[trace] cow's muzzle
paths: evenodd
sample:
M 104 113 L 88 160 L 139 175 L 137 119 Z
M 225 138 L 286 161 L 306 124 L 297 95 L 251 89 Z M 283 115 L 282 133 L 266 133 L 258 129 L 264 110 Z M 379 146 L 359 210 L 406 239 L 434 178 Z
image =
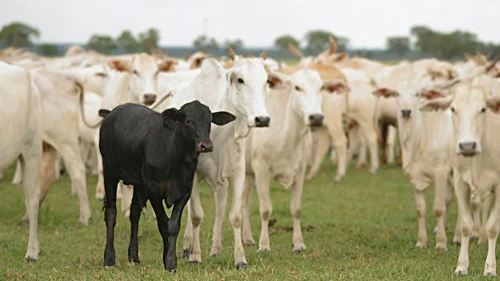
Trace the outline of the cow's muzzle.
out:
M 462 142 L 460 143 L 459 144 L 459 153 L 464 156 L 467 157 L 471 157 L 477 154 L 477 143 L 475 142 Z
M 401 114 L 404 119 L 409 119 L 411 116 L 412 110 L 407 109 L 403 109 L 402 111 L 401 109 Z
M 156 100 L 156 94 L 144 94 L 143 97 L 143 103 L 148 106 L 153 104 Z
M 309 120 L 309 123 L 311 127 L 319 127 L 323 125 L 324 116 L 321 114 L 312 114 L 308 116 Z
M 264 116 L 259 116 L 255 117 L 255 126 L 258 127 L 269 127 L 270 121 L 270 117 Z

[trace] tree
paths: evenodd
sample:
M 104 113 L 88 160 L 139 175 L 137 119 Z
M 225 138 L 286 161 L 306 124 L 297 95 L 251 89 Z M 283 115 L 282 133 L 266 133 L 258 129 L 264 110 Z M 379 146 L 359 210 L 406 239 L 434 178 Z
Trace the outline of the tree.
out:
M 450 59 L 462 57 L 465 52 L 472 53 L 481 48 L 481 42 L 479 42 L 476 34 L 470 32 L 458 30 L 449 33 L 445 33 L 434 31 L 424 26 L 416 26 L 411 29 L 411 33 L 416 39 L 415 45 L 419 51 L 433 55 L 441 59 Z
M 237 52 L 242 50 L 244 45 L 242 40 L 238 38 L 234 40 L 231 40 L 227 39 L 223 44 L 225 49 L 231 48 Z M 214 41 L 216 40 L 212 38 Z
M 387 38 L 386 45 L 387 50 L 393 52 L 397 53 L 400 57 L 401 56 L 407 52 L 410 51 L 410 41 L 409 37 L 403 37 L 393 36 L 395 37 L 391 37 Z
M 116 43 L 118 47 L 122 48 L 125 52 L 130 53 L 132 53 L 140 51 L 141 47 L 139 43 L 134 36 L 129 30 L 124 30 L 116 40 Z
M 52 44 L 46 43 L 47 44 L 42 44 L 38 45 L 37 49 L 39 53 L 40 54 L 44 56 L 50 56 L 48 57 L 59 56 L 60 54 L 60 52 L 58 47 L 56 44 Z
M 208 37 L 204 35 L 200 35 L 200 36 L 196 38 L 193 42 L 193 46 L 198 49 L 204 52 L 208 52 L 210 50 L 216 50 L 220 47 L 215 39 L 216 38 L 208 38 Z
M 17 48 L 23 47 L 27 47 L 32 45 L 32 38 L 40 38 L 40 32 L 35 28 L 23 23 L 19 22 L 14 22 L 3 26 L 0 32 L 0 43 Z
M 333 36 L 337 44 L 337 51 L 343 52 L 346 51 L 349 40 L 347 37 L 336 36 L 332 33 L 328 31 L 320 30 L 312 30 L 305 35 L 305 39 L 307 43 L 306 50 L 313 54 L 318 54 L 326 50 L 330 47 L 329 36 Z
M 160 39 L 159 31 L 155 28 L 151 28 L 146 31 L 141 33 L 139 33 L 139 42 L 143 51 L 153 53 L 154 50 L 158 48 Z
M 275 39 L 274 44 L 274 46 L 278 48 L 282 51 L 286 51 L 288 49 L 288 45 L 291 44 L 297 47 L 300 45 L 299 40 L 298 40 L 294 37 L 290 35 L 282 35 Z
M 105 35 L 92 35 L 92 36 L 87 44 L 88 49 L 94 50 L 101 53 L 105 54 L 109 54 L 114 50 L 117 48 L 116 44 L 112 38 L 112 37 Z

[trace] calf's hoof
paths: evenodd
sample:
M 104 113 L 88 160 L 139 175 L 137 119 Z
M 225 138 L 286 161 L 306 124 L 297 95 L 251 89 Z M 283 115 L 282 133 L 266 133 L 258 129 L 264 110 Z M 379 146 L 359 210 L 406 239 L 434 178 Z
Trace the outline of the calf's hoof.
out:
M 105 250 L 104 261 L 104 266 L 106 267 L 110 267 L 115 266 L 115 251 L 113 250 Z
M 448 250 L 447 247 L 446 243 L 442 242 L 441 243 L 437 243 L 436 246 L 436 250 L 439 252 L 444 252 Z
M 188 249 L 184 249 L 183 252 L 183 258 L 189 258 L 190 256 L 190 251 Z
M 241 262 L 235 265 L 235 266 L 238 271 L 241 267 L 241 269 L 246 269 L 244 270 L 248 269 L 248 264 L 244 262 Z
M 190 264 L 200 265 L 203 263 L 201 261 L 195 260 L 191 260 L 187 262 Z

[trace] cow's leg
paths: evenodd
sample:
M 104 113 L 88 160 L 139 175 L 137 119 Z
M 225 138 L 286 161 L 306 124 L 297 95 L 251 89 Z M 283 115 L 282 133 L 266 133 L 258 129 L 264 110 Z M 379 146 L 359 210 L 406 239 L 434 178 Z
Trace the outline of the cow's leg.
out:
M 99 146 L 99 129 L 97 129 L 94 144 L 97 151 L 97 163 L 98 175 L 98 179 L 96 187 L 96 199 L 101 200 L 104 198 L 104 185 L 103 168 L 102 155 L 101 157 Z
M 448 185 L 449 171 L 443 169 L 435 172 L 435 179 L 434 183 L 435 189 L 435 194 L 433 210 L 436 217 L 437 224 L 436 239 L 436 249 L 447 250 L 447 240 L 445 226 L 446 222 L 445 220 L 446 206 L 446 202 L 448 190 Z
M 387 149 L 386 151 L 387 145 L 387 139 L 388 135 L 389 125 L 387 122 L 382 122 L 381 127 L 381 135 L 380 142 L 381 154 L 380 152 L 381 159 L 381 163 L 383 164 L 387 164 Z
M 229 214 L 229 221 L 232 225 L 234 237 L 234 262 L 236 269 L 242 268 L 247 270 L 248 266 L 248 263 L 245 256 L 245 253 L 242 241 L 242 235 L 241 231 L 242 223 L 242 195 L 244 187 L 245 175 L 245 168 L 244 157 L 240 157 L 240 163 L 237 163 L 238 167 L 230 177 L 229 180 L 229 185 L 231 188 L 231 206 Z
M 3 178 L 3 170 L 0 170 L 0 180 L 4 179 Z
M 12 180 L 12 184 L 17 185 L 21 185 L 22 183 L 22 179 L 23 177 L 22 172 L 22 168 L 20 164 L 19 159 L 16 163 L 16 167 L 13 179 Z
M 314 152 L 313 163 L 307 176 L 307 180 L 313 179 L 319 171 L 321 167 L 322 162 L 329 148 L 330 144 L 329 136 L 328 135 L 328 131 L 324 128 L 317 128 L 315 131 L 315 143 Z
M 487 230 L 486 232 L 487 227 L 488 213 L 491 202 L 491 197 L 494 194 L 491 194 L 491 196 L 488 196 L 481 202 L 481 214 L 482 222 L 478 244 L 484 244 L 488 241 Z
M 88 167 L 89 165 L 91 175 L 98 175 L 97 164 L 97 157 L 99 153 L 100 152 L 96 151 L 94 146 L 90 146 L 89 151 L 90 149 L 90 154 L 88 159 L 87 162 Z
M 170 240 L 169 243 L 169 247 L 167 255 L 167 260 L 165 265 L 165 269 L 172 272 L 175 272 L 177 268 L 177 263 L 176 250 L 177 238 L 180 231 L 182 214 L 184 207 L 189 199 L 190 195 L 191 194 L 187 193 L 182 196 L 174 206 L 173 209 L 172 214 L 168 223 L 168 231 Z
M 370 163 L 371 161 L 370 169 L 370 173 L 375 173 L 378 169 L 379 165 L 378 148 L 377 135 L 373 126 L 374 125 L 367 124 L 370 122 L 359 122 L 361 131 L 362 131 L 366 141 L 370 154 Z
M 66 168 L 71 179 L 71 183 L 75 188 L 79 199 L 80 207 L 80 213 L 79 222 L 82 224 L 87 225 L 91 215 L 88 201 L 87 192 L 85 170 L 84 166 L 79 156 L 79 149 L 77 143 L 73 145 L 67 144 L 63 144 L 61 147 L 60 152 L 63 158 Z
M 183 258 L 189 258 L 190 254 L 192 250 L 193 232 L 192 222 L 191 215 L 191 200 L 188 200 L 187 207 L 187 219 L 186 226 L 183 239 Z
M 43 145 L 42 162 L 38 181 L 40 194 L 39 201 L 39 206 L 40 208 L 44 200 L 48 193 L 49 189 L 51 185 L 54 181 L 56 177 L 55 174 L 54 164 L 56 160 L 57 154 L 56 150 L 48 144 L 44 142 Z M 30 219 L 27 212 L 21 220 L 21 223 L 28 223 Z
M 124 185 L 120 183 L 119 186 L 122 186 L 121 190 L 122 194 L 122 199 L 121 203 L 122 207 L 122 212 L 125 212 L 125 216 L 128 217 L 130 216 L 132 200 L 133 200 L 134 190 L 134 186 L 130 185 Z M 119 199 L 118 194 L 117 195 L 117 199 Z
M 334 143 L 334 147 L 337 155 L 337 171 L 336 175 L 334 179 L 337 182 L 341 180 L 345 176 L 347 167 L 347 139 L 344 131 L 342 127 L 338 127 L 334 126 L 330 127 L 328 123 L 327 126 L 331 137 Z
M 367 162 L 367 142 L 365 138 L 361 133 L 362 132 L 358 132 L 359 136 L 358 135 L 359 146 L 359 150 L 358 159 L 357 163 L 356 168 L 361 168 L 365 166 Z
M 116 205 L 116 190 L 119 179 L 109 171 L 109 174 L 105 174 L 104 183 L 106 190 L 105 194 L 106 196 L 104 203 L 105 220 L 107 231 L 107 240 L 104 255 L 104 266 L 106 267 L 115 265 L 114 233 L 114 229 L 116 224 L 116 212 L 117 214 Z M 105 168 L 111 170 L 113 167 Z
M 253 238 L 251 227 L 250 218 L 250 202 L 251 192 L 255 185 L 255 180 L 253 176 L 246 175 L 244 190 L 242 196 L 243 197 L 242 202 L 242 216 L 243 220 L 242 225 L 242 239 L 245 246 L 255 246 L 255 241 Z
M 227 188 L 220 188 L 214 193 L 216 210 L 215 215 L 215 220 L 213 230 L 212 246 L 210 256 L 215 256 L 221 253 L 222 249 L 222 229 L 224 217 L 226 213 L 227 197 Z
M 191 209 L 192 235 L 192 244 L 183 246 L 184 251 L 191 250 L 189 257 L 189 263 L 201 264 L 202 260 L 201 257 L 200 234 L 200 227 L 204 217 L 204 212 L 201 204 L 199 186 L 200 188 L 200 184 L 195 173 L 195 177 L 193 183 L 193 188 L 191 193 L 190 204 Z M 225 188 L 224 186 L 220 188 Z M 191 246 L 191 248 L 188 247 Z
M 418 219 L 418 236 L 417 240 L 416 247 L 421 248 L 426 247 L 428 239 L 426 229 L 426 208 L 425 189 L 414 187 L 414 192 L 416 208 Z
M 484 271 L 484 276 L 489 276 L 496 277 L 496 244 L 499 232 L 500 224 L 499 225 L 500 215 L 500 186 L 496 185 L 495 192 L 495 202 L 489 218 L 487 220 L 486 227 L 486 231 L 488 239 L 488 251 L 487 258 L 485 262 Z M 486 216 L 482 218 L 486 221 Z
M 391 125 L 388 129 L 387 148 L 387 161 L 389 164 L 393 164 L 395 161 L 395 146 L 396 142 L 397 128 Z
M 396 162 L 397 160 L 397 166 L 402 166 L 403 160 L 403 158 L 401 145 L 399 142 L 398 148 L 398 152 Z
M 480 215 L 481 213 L 479 208 L 475 210 L 473 210 L 473 225 L 472 232 L 470 236 L 470 239 L 473 240 L 478 239 L 480 235 L 481 225 L 481 217 Z
M 293 250 L 295 253 L 299 253 L 307 249 L 304 243 L 301 228 L 300 218 L 301 214 L 301 203 L 303 187 L 305 169 L 305 165 L 302 171 L 297 171 L 297 176 L 295 177 L 295 181 L 291 188 L 291 194 L 290 211 L 292 216 L 293 222 L 293 241 L 292 239 Z
M 151 194 L 149 199 L 155 213 L 157 217 L 157 223 L 159 231 L 162 237 L 164 249 L 163 247 L 163 262 L 165 270 L 170 270 L 167 267 L 168 254 L 169 244 L 169 220 L 165 212 L 162 201 L 161 197 L 157 194 Z M 148 187 L 148 190 L 153 190 L 158 187 Z
M 145 193 L 141 194 L 138 192 L 144 190 L 144 186 L 137 186 L 132 190 L 133 194 L 130 209 L 130 215 L 129 217 L 131 225 L 131 231 L 130 242 L 128 250 L 128 256 L 129 262 L 136 263 L 140 263 L 138 252 L 138 234 L 139 222 L 141 214 L 142 209 L 145 205 L 147 200 L 147 196 Z
M 469 259 L 469 250 L 468 252 L 471 230 L 472 232 L 473 222 L 471 214 L 472 209 L 471 207 L 469 187 L 465 186 L 464 183 L 460 180 L 459 175 L 454 174 L 454 181 L 455 191 L 459 212 L 460 221 L 461 239 L 461 246 L 456 269 L 455 270 L 455 274 L 460 275 L 468 275 Z
M 261 232 L 259 242 L 259 252 L 269 251 L 271 250 L 268 229 L 269 219 L 271 218 L 272 210 L 272 205 L 270 195 L 269 184 L 270 186 L 271 175 L 267 167 L 258 167 L 255 171 L 255 175 L 256 187 L 259 199 L 260 208 L 261 226 Z
M 79 141 L 80 153 L 81 159 L 84 164 L 86 171 L 87 172 L 88 172 L 88 168 L 86 164 L 89 154 L 89 152 L 90 144 L 80 139 Z
M 41 150 L 41 140 L 33 140 L 32 146 L 27 146 L 20 159 L 19 164 L 25 172 L 22 175 L 22 179 L 25 199 L 25 203 L 27 214 L 29 221 L 29 236 L 28 245 L 25 258 L 29 263 L 38 259 L 39 249 L 39 245 L 37 237 L 39 200 L 40 192 L 38 186 L 39 174 L 41 163 L 40 164 Z

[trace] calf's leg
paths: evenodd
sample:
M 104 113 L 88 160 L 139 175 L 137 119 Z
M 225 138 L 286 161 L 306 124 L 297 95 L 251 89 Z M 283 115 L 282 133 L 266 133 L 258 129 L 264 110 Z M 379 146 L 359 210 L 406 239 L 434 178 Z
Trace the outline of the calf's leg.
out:
M 136 186 L 133 191 L 132 201 L 130 207 L 130 215 L 129 217 L 131 225 L 131 231 L 130 242 L 128 250 L 128 256 L 129 262 L 136 263 L 140 263 L 138 252 L 138 234 L 139 222 L 141 214 L 142 208 L 144 207 L 147 200 L 145 195 L 141 196 L 139 194 L 139 190 L 144 190 L 144 186 Z
M 104 266 L 106 267 L 115 265 L 114 233 L 114 229 L 116 224 L 116 212 L 117 214 L 116 205 L 116 190 L 118 182 L 119 181 L 117 177 L 111 174 L 107 175 L 105 169 L 104 180 L 104 185 L 106 190 L 105 195 L 104 207 L 105 211 L 105 221 L 107 232 L 107 240 L 105 248 L 104 257 Z
M 485 262 L 484 271 L 484 276 L 496 277 L 496 244 L 499 232 L 500 224 L 499 219 L 500 221 L 500 186 L 497 185 L 495 189 L 495 202 L 489 218 L 487 220 L 486 227 L 486 231 L 488 239 L 488 249 L 487 258 Z M 486 217 L 483 217 L 483 220 L 486 220 Z
M 174 206 L 171 217 L 168 221 L 168 228 L 169 238 L 170 238 L 168 251 L 165 265 L 165 269 L 171 272 L 175 272 L 177 268 L 176 246 L 178 235 L 179 234 L 182 214 L 184 207 L 189 199 L 190 195 L 191 194 L 187 193 L 182 196 Z
M 165 270 L 173 270 L 167 267 L 168 251 L 170 243 L 169 238 L 169 231 L 168 226 L 169 220 L 165 212 L 162 201 L 158 194 L 150 194 L 150 202 L 157 217 L 157 223 L 159 231 L 162 237 L 163 243 L 163 262 Z M 154 187 L 148 187 L 148 190 L 154 190 Z

